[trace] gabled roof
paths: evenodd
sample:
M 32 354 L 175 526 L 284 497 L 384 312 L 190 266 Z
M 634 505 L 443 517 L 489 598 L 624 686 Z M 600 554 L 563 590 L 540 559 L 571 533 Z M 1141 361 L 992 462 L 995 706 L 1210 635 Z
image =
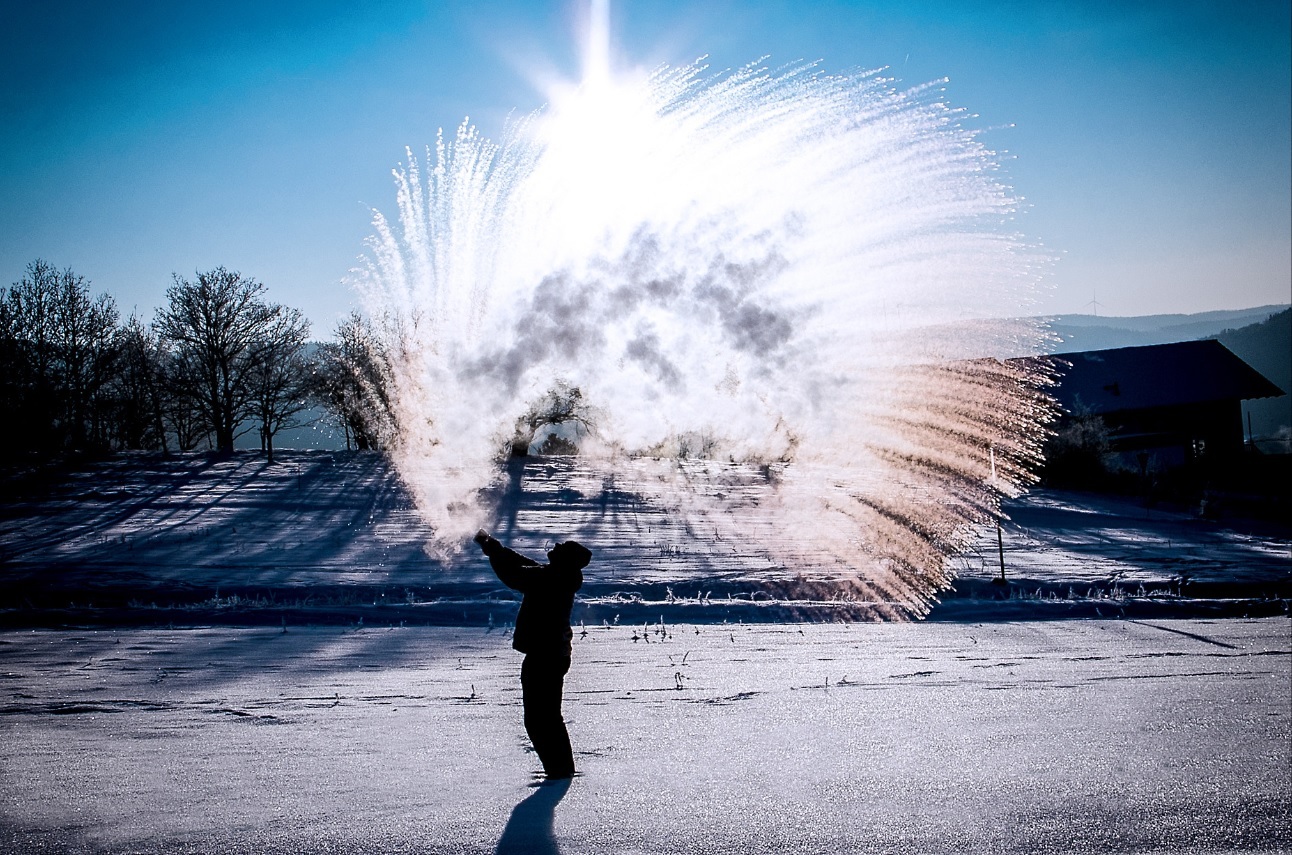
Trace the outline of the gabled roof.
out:
M 1285 393 L 1217 340 L 1201 340 L 1168 344 L 1055 354 L 1060 377 L 1059 385 L 1052 393 L 1066 410 L 1071 411 L 1078 402 L 1088 410 L 1099 414 L 1146 408 L 1242 399 L 1276 397 Z

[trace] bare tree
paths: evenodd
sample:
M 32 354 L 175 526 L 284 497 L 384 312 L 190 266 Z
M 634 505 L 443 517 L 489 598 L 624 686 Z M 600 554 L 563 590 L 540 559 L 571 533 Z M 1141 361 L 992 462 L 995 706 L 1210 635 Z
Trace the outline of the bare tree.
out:
M 336 341 L 320 345 L 314 368 L 314 394 L 316 399 L 339 423 L 345 435 L 348 449 L 353 444 L 361 450 L 386 448 L 395 432 L 395 422 L 390 400 L 390 363 L 387 353 L 369 322 L 357 312 L 353 312 L 339 323 L 334 333 Z
M 546 393 L 531 404 L 525 413 L 518 419 L 511 445 L 511 454 L 515 457 L 527 456 L 540 428 L 566 425 L 585 433 L 595 431 L 596 415 L 592 407 L 587 404 L 580 389 L 559 378 Z M 565 454 L 575 453 L 577 444 L 554 433 L 545 439 L 546 452 Z
M 115 439 L 118 446 L 127 449 L 168 449 L 164 415 L 168 385 L 165 373 L 167 356 L 155 332 L 135 315 L 131 315 L 118 334 L 118 369 L 112 384 L 115 404 Z
M 167 290 L 168 306 L 158 312 L 156 328 L 175 349 L 180 370 L 175 377 L 189 385 L 188 389 L 214 434 L 216 450 L 231 454 L 236 436 L 248 428 L 240 428 L 249 415 L 254 386 L 250 376 L 265 355 L 269 331 L 286 309 L 264 303 L 265 286 L 251 278 L 221 267 L 199 274 L 193 283 L 175 274 L 173 285 Z
M 0 443 L 0 454 L 25 450 L 29 446 L 27 434 L 30 429 L 27 422 L 30 417 L 28 402 L 29 387 L 25 375 L 31 367 L 20 325 L 10 293 L 6 292 L 4 299 L 0 299 L 0 412 L 4 412 L 4 418 L 0 420 L 0 429 L 3 439 Z
M 163 378 L 165 390 L 161 403 L 164 423 L 175 438 L 178 449 L 183 452 L 192 451 L 206 441 L 211 448 L 212 427 L 200 396 L 201 387 L 200 370 L 186 354 L 168 347 L 163 339 Z
M 58 271 L 45 261 L 38 259 L 28 265 L 22 279 L 12 285 L 5 296 L 6 378 L 10 390 L 7 422 L 13 432 L 10 442 L 20 448 L 49 448 L 57 445 L 56 427 L 58 403 L 53 330 Z
M 19 443 L 28 447 L 69 447 L 74 449 L 108 445 L 110 403 L 107 388 L 116 364 L 118 352 L 118 313 L 110 295 L 90 296 L 88 280 L 69 269 L 61 271 L 39 259 L 28 265 L 24 277 L 7 291 L 0 317 L 7 401 L 29 433 Z
M 91 299 L 86 280 L 68 269 L 60 276 L 55 328 L 63 382 L 64 417 L 72 447 L 83 448 L 88 445 L 105 449 L 109 444 L 108 425 L 111 406 L 109 387 L 119 360 L 118 313 L 112 298 L 105 293 Z
M 305 350 L 310 325 L 299 310 L 273 305 L 273 313 L 257 344 L 257 358 L 246 378 L 250 386 L 250 413 L 259 424 L 262 447 L 269 463 L 273 463 L 273 438 L 282 428 L 301 426 L 299 415 L 310 407 L 313 376 Z

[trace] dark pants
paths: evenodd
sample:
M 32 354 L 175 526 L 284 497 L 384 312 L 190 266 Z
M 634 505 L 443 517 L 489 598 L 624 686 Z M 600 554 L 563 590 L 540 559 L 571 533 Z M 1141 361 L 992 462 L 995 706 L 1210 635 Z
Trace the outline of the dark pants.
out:
M 570 666 L 570 657 L 562 654 L 530 654 L 525 655 L 521 670 L 525 728 L 548 777 L 569 777 L 575 770 L 571 745 L 561 712 L 563 679 Z

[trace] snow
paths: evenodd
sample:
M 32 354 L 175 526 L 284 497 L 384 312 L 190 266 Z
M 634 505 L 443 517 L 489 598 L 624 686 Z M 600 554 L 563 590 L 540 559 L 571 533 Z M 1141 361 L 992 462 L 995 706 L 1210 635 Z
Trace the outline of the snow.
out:
M 345 584 L 392 580 L 402 571 L 438 571 L 420 550 L 427 534 L 391 471 L 380 456 L 341 452 L 281 452 L 281 463 L 269 467 L 259 454 L 239 454 L 227 459 L 202 455 L 122 455 L 66 478 L 54 491 L 8 504 L 0 538 L 7 564 L 19 573 L 28 568 L 64 569 L 90 581 L 102 574 L 131 577 L 149 585 L 168 582 L 195 586 Z
M 365 618 L 390 623 L 505 622 L 515 605 L 475 550 L 445 559 L 428 555 L 429 534 L 394 472 L 380 455 L 344 452 L 284 452 L 274 467 L 253 453 L 222 459 L 199 455 L 125 455 L 45 482 L 10 479 L 10 500 L 0 508 L 0 609 L 12 626 L 25 607 L 79 607 L 70 620 L 95 620 L 84 608 L 209 603 L 207 612 L 167 616 L 165 621 L 200 622 L 228 606 L 230 595 L 268 600 L 292 622 L 356 622 L 376 605 L 400 604 Z M 1006 504 L 1005 540 L 1006 590 L 987 584 L 999 571 L 994 526 L 984 527 L 956 563 L 960 579 L 930 617 L 989 617 L 991 610 L 1017 618 L 1021 607 L 1054 616 L 1054 597 L 1069 606 L 1112 596 L 1120 609 L 1153 604 L 1160 610 L 1190 597 L 1239 599 L 1238 614 L 1250 612 L 1249 601 L 1264 600 L 1265 613 L 1285 612 L 1292 581 L 1292 551 L 1287 531 L 1255 532 L 1108 497 L 1040 491 Z M 667 509 L 635 497 L 601 473 L 568 459 L 533 459 L 524 467 L 524 492 L 502 507 L 495 529 L 508 544 L 535 555 L 556 539 L 573 535 L 596 553 L 576 616 L 591 625 L 606 622 L 685 621 L 869 618 L 868 605 L 816 592 L 816 599 L 785 601 L 798 568 L 775 566 L 748 544 L 700 538 Z
M 1288 617 L 1289 541 L 1285 531 L 1242 529 L 1105 497 L 1041 491 L 1010 503 L 1004 530 L 1008 586 L 998 586 L 995 527 L 984 527 L 959 561 L 960 579 L 924 623 L 866 623 L 866 604 L 777 600 L 774 581 L 790 573 L 740 545 L 701 540 L 668 514 L 570 460 L 530 460 L 525 495 L 505 506 L 497 530 L 524 552 L 573 534 L 598 551 L 576 615 L 575 663 L 566 685 L 566 711 L 582 774 L 568 786 L 536 786 L 519 708 L 519 656 L 508 645 L 515 604 L 476 553 L 437 560 L 403 486 L 378 454 L 286 451 L 272 468 L 256 455 L 126 455 L 67 473 L 10 473 L 0 514 L 0 641 L 0 852 L 377 852 L 689 853 L 694 852 L 1287 852 L 1292 794 L 1292 623 Z M 1229 620 L 1168 619 L 1213 610 Z M 1102 615 L 1118 620 L 1038 620 Z
M 537 762 L 526 750 L 519 703 L 518 660 L 504 631 L 480 628 L 84 630 L 10 632 L 0 635 L 0 847 L 12 851 L 197 852 L 452 852 L 671 853 L 698 852 L 1283 852 L 1290 832 L 1292 726 L 1290 622 L 1277 618 L 1217 621 L 1079 621 L 1000 623 L 678 625 L 643 643 L 630 627 L 593 628 L 577 639 L 565 707 L 582 774 L 568 786 L 533 786 Z
M 1038 490 L 1005 506 L 1010 519 L 1005 525 L 1007 568 L 1012 575 L 1036 580 L 1168 587 L 1189 584 L 1263 585 L 1272 590 L 1292 577 L 1292 542 L 1283 537 L 1212 523 L 1182 512 L 1145 507 L 1142 502 L 1107 496 Z M 989 571 L 997 562 L 995 532 L 993 527 L 984 531 L 964 559 L 966 570 Z

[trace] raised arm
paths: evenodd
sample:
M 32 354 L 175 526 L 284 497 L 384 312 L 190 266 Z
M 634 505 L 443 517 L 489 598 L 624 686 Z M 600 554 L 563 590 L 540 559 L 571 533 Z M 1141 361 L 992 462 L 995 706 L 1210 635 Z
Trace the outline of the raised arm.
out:
M 539 563 L 506 547 L 482 530 L 475 537 L 475 541 L 489 559 L 494 572 L 507 587 L 525 594 L 532 576 L 523 569 L 541 566 Z

